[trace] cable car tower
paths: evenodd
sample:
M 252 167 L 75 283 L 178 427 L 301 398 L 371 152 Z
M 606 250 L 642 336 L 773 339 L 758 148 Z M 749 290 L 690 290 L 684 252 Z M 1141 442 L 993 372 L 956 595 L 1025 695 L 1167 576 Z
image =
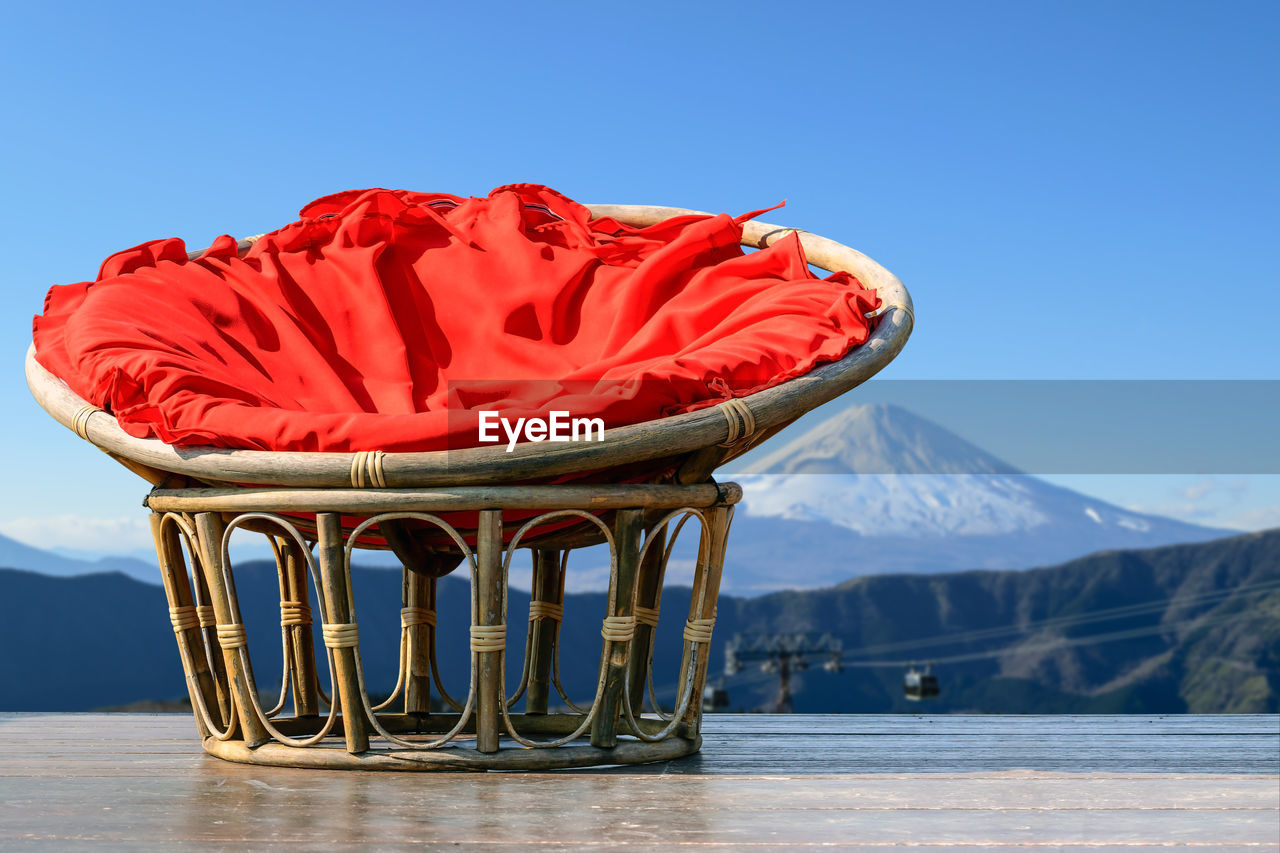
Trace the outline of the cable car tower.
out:
M 736 675 L 743 670 L 746 664 L 759 662 L 763 672 L 776 672 L 779 680 L 778 698 L 774 708 L 774 713 L 794 713 L 790 681 L 792 672 L 808 669 L 810 658 L 823 658 L 822 669 L 831 672 L 842 672 L 842 641 L 830 633 L 816 634 L 804 632 L 770 633 L 736 633 L 727 645 L 725 652 L 725 677 Z

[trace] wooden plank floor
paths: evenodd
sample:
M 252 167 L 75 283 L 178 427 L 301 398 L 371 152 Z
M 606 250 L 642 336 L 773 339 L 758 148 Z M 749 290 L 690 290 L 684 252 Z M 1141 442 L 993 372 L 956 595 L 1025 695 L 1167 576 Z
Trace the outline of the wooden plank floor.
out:
M 1280 850 L 1280 718 L 1272 716 L 1064 717 L 710 716 L 702 755 L 656 766 L 521 774 L 375 774 L 250 767 L 219 761 L 201 753 L 191 719 L 174 715 L 0 714 L 0 847 L 152 849 L 307 849 L 336 844 L 374 849 L 641 849 L 844 849 L 947 846 L 962 849 L 1130 849 L 1156 846 L 1232 850 Z

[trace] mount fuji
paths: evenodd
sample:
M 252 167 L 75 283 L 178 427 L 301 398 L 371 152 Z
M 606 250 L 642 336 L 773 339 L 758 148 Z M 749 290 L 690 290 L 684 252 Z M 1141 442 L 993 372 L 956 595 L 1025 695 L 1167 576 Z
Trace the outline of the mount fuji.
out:
M 859 575 L 896 572 L 929 573 L 976 569 L 1027 568 L 1054 564 L 1102 550 L 1143 548 L 1221 538 L 1237 533 L 1129 511 L 1028 475 L 932 422 L 894 405 L 861 405 L 846 409 L 732 477 L 744 487 L 745 497 L 730 542 L 723 588 L 739 594 L 831 585 Z

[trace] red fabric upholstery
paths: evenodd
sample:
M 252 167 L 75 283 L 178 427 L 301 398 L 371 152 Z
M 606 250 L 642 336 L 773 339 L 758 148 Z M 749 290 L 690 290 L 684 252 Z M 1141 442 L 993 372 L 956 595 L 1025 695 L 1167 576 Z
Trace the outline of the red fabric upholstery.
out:
M 591 217 L 586 208 L 545 187 L 521 184 L 495 189 L 486 199 L 375 189 L 343 192 L 306 205 L 298 220 L 260 238 L 242 259 L 228 236 L 192 261 L 181 239 L 157 240 L 107 258 L 96 281 L 52 288 L 33 327 L 37 359 L 81 396 L 113 413 L 128 433 L 174 444 L 303 451 L 418 451 L 477 445 L 477 411 L 496 410 L 511 418 L 563 408 L 577 417 L 602 417 L 609 428 L 685 411 L 770 387 L 843 355 L 869 335 L 864 314 L 877 306 L 878 298 L 846 273 L 815 279 L 794 234 L 757 253 L 740 249 L 742 216 L 684 216 L 642 229 Z

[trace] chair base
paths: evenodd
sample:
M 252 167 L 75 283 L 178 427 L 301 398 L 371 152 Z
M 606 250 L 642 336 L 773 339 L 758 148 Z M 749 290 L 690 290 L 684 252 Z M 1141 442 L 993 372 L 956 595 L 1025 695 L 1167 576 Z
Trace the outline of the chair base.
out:
M 737 486 L 703 484 L 694 486 L 649 485 L 493 487 L 427 491 L 200 489 L 156 491 L 148 498 L 171 617 L 204 750 L 219 758 L 248 764 L 352 770 L 536 770 L 667 761 L 699 750 L 701 710 L 714 614 Z M 447 693 L 436 660 L 436 647 L 467 642 L 465 637 L 437 636 L 436 577 L 404 567 L 398 678 L 392 694 L 375 705 L 365 679 L 350 570 L 352 552 L 380 530 L 407 522 L 447 543 L 471 574 L 470 677 L 465 698 Z M 259 695 L 229 555 L 230 535 L 240 527 L 266 535 L 276 556 L 280 595 L 283 683 L 270 708 Z M 584 614 L 564 612 L 564 590 L 569 551 L 592 542 L 608 544 L 612 575 L 604 612 L 594 614 L 602 639 L 595 692 L 589 704 L 574 705 L 559 682 L 560 623 Z M 675 539 L 691 519 L 701 531 L 678 674 L 674 704 L 667 714 L 653 696 L 653 650 L 665 573 Z M 518 685 L 507 694 L 507 590 L 513 555 L 522 548 L 533 552 L 530 611 L 509 620 L 527 628 Z M 571 713 L 550 713 L 555 692 Z M 521 520 L 504 527 L 503 512 Z M 291 696 L 294 716 L 282 713 Z M 316 661 L 329 664 L 325 679 Z
M 701 745 L 701 736 L 687 737 L 676 735 L 654 742 L 623 740 L 611 748 L 593 747 L 585 737 L 574 743 L 546 749 L 529 748 L 504 737 L 496 753 L 480 753 L 474 747 L 474 737 L 461 739 L 456 745 L 428 751 L 373 747 L 356 755 L 348 752 L 339 731 L 338 736 L 308 748 L 289 747 L 278 743 L 268 743 L 252 748 L 239 739 L 220 741 L 211 736 L 204 739 L 203 748 L 209 754 L 228 761 L 254 765 L 339 770 L 422 772 L 436 771 L 543 770 L 639 764 L 672 760 L 698 752 Z M 577 715 L 546 715 L 538 720 L 524 715 L 511 715 L 521 731 L 538 728 L 554 731 L 573 730 L 581 720 Z M 420 731 L 439 735 L 448 729 L 443 725 L 415 727 Z M 397 729 L 395 716 L 382 719 L 389 729 Z

